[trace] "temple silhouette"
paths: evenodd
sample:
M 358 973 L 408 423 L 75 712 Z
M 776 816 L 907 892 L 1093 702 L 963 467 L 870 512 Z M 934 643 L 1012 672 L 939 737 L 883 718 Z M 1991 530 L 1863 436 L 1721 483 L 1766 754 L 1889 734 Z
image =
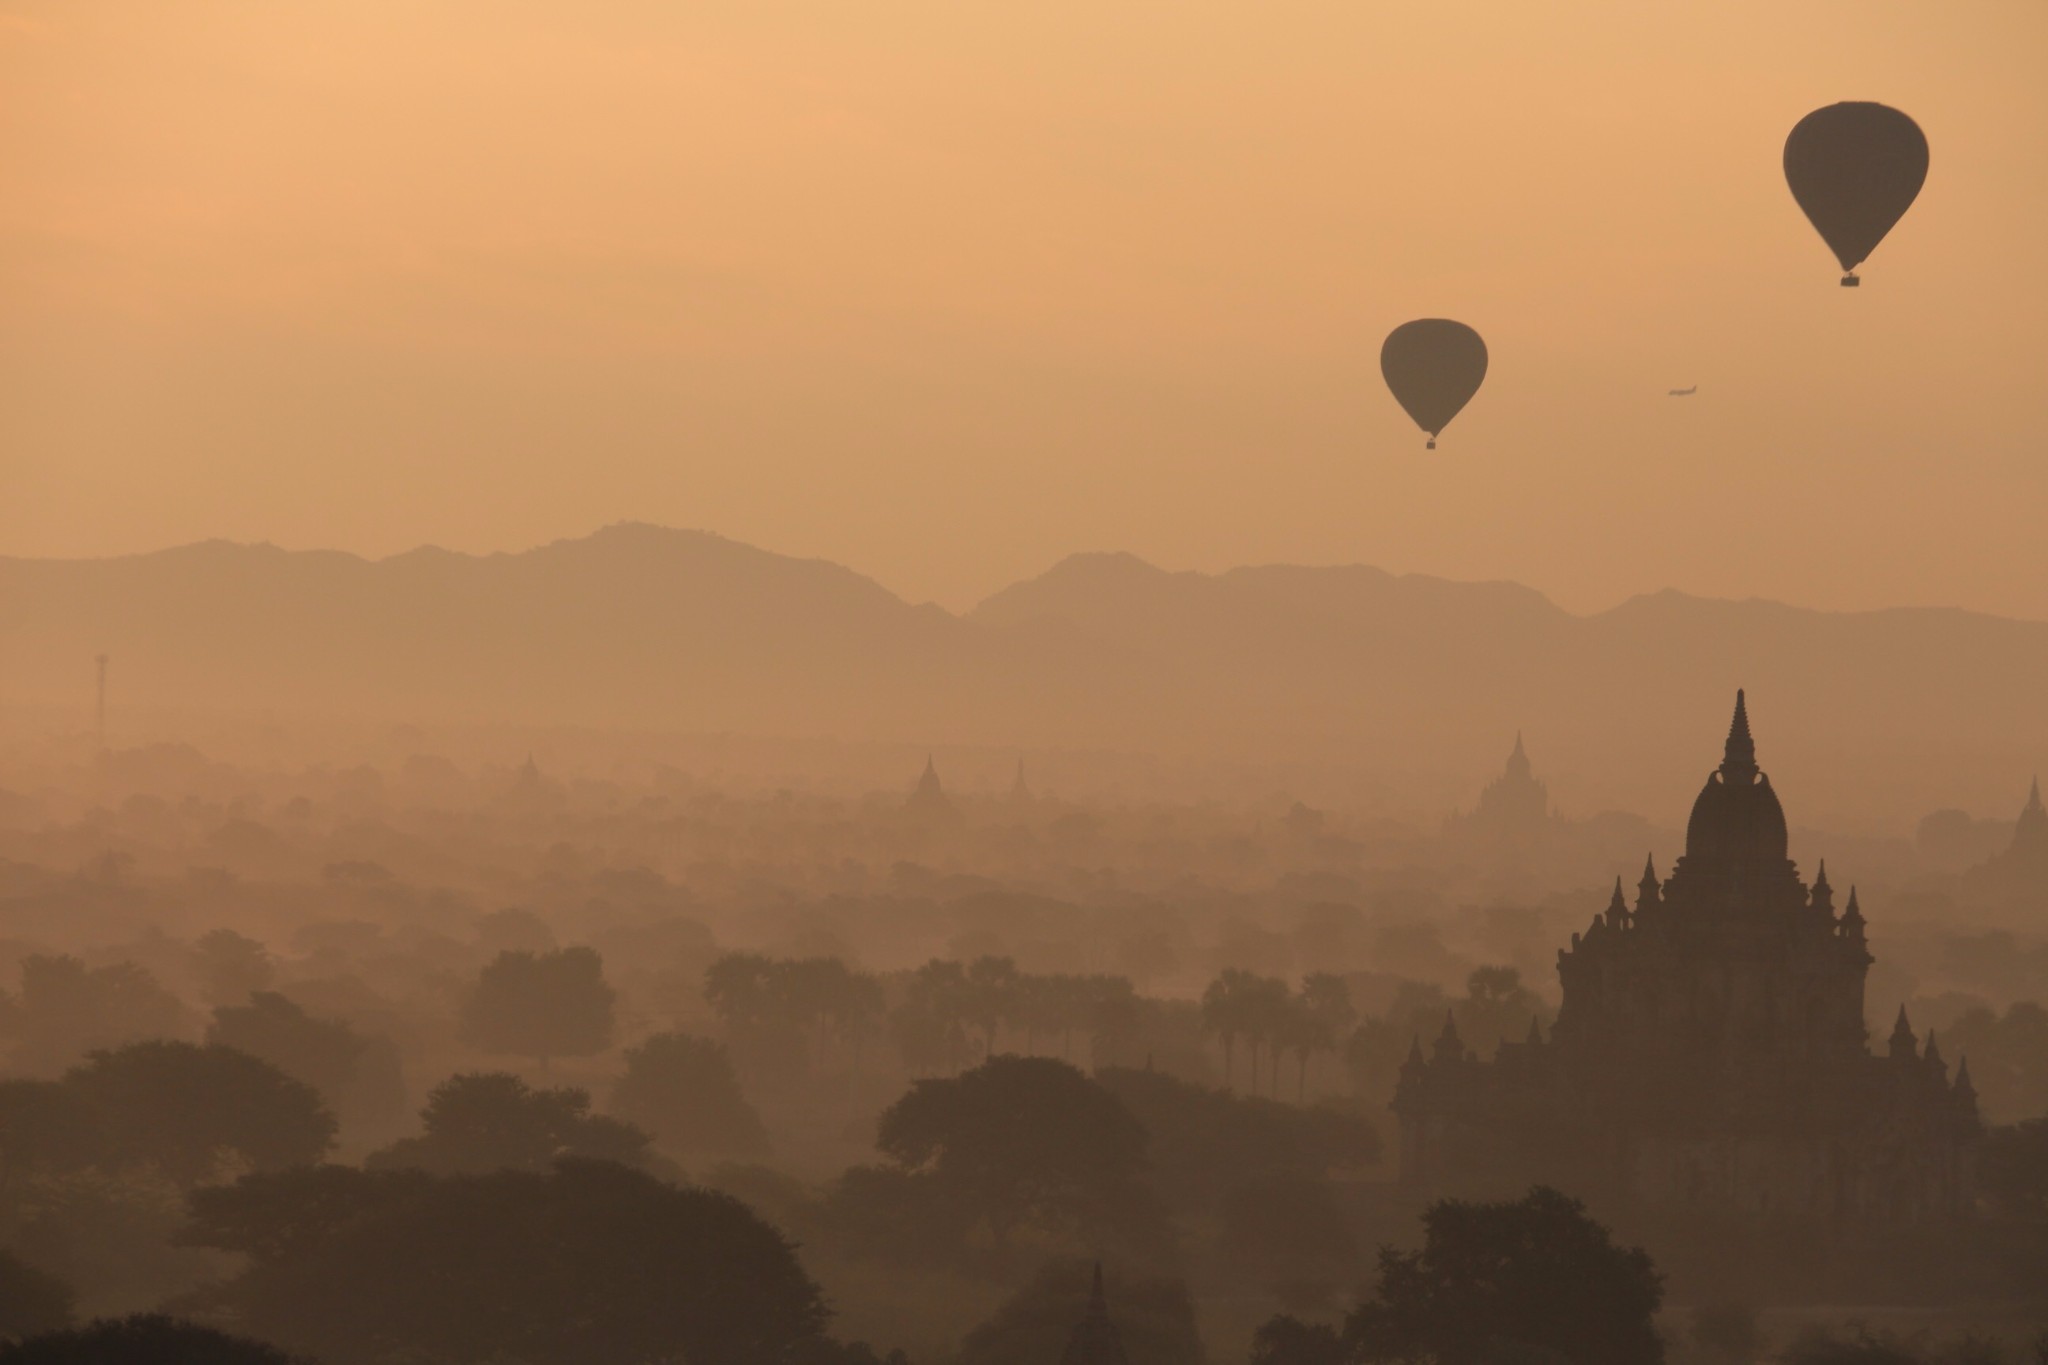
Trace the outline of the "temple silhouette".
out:
M 1967 902 L 1995 911 L 2032 918 L 2048 910 L 2048 807 L 2044 805 L 2037 777 L 2015 824 L 2010 846 L 1965 873 L 1960 887 Z
M 1951 1077 L 1931 1033 L 1923 1050 L 1901 1008 L 1884 1056 L 1872 1055 L 1865 1019 L 1866 927 L 1854 888 L 1838 912 L 1823 862 L 1810 889 L 1788 856 L 1787 823 L 1779 798 L 1757 763 L 1744 697 L 1739 691 L 1723 758 L 1694 801 L 1683 855 L 1663 882 L 1647 864 L 1630 907 L 1618 877 L 1611 902 L 1557 957 L 1563 1003 L 1549 1040 L 1535 1030 L 1483 1062 L 1464 1046 L 1450 1020 L 1427 1055 L 1418 1037 L 1400 1076 L 1392 1106 L 1400 1122 L 1402 1180 L 1432 1190 L 1540 1180 L 1645 1207 L 1822 1218 L 1835 1222 L 1902 1222 L 1957 1216 L 1970 1205 L 1979 1120 L 1966 1062 Z

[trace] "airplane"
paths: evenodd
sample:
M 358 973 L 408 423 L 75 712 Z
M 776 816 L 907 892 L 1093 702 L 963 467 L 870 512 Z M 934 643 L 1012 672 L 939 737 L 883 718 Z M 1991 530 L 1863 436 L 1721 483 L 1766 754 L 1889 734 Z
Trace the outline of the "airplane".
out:
M 1668 390 L 1667 396 L 1689 396 L 1696 394 L 1698 386 L 1696 384 L 1688 388 Z

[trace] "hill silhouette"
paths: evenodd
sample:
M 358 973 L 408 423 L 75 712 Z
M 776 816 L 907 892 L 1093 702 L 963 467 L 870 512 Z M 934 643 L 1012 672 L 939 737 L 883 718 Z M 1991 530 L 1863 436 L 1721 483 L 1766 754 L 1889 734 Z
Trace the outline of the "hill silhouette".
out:
M 1808 771 L 1852 807 L 1857 785 L 2006 778 L 2048 758 L 2048 625 L 1938 608 L 1839 613 L 1659 592 L 1589 616 L 1573 615 L 1519 584 L 1458 582 L 1360 567 L 1249 567 L 1212 575 L 1161 570 L 1129 555 L 1079 554 L 959 615 L 902 600 L 849 568 L 767 552 L 707 533 L 625 524 L 518 553 L 471 556 L 428 547 L 385 559 L 212 542 L 138 556 L 86 561 L 0 560 L 0 703 L 81 705 L 95 652 L 114 654 L 123 705 L 643 727 L 927 742 L 1099 746 L 1196 756 L 1350 763 L 1387 773 L 1491 770 L 1515 729 L 1530 730 L 1548 767 L 1576 770 L 1622 799 L 1698 776 L 1701 717 L 1719 716 L 1737 684 L 1751 688 L 1766 756 L 1785 776 Z

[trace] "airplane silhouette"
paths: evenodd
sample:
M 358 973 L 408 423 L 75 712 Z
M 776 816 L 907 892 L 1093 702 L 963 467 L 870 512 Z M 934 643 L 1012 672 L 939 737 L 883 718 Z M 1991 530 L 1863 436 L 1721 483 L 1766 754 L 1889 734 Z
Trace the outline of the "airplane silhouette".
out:
M 1697 384 L 1687 388 L 1668 390 L 1667 396 L 1690 396 L 1697 392 Z

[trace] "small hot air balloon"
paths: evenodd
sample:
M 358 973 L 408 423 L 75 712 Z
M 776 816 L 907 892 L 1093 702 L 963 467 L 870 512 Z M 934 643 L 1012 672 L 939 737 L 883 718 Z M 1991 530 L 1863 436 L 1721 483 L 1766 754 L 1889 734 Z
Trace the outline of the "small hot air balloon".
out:
M 1487 348 L 1478 333 L 1463 323 L 1445 319 L 1419 319 L 1402 324 L 1387 336 L 1382 346 L 1381 367 L 1385 382 L 1404 410 L 1430 437 L 1425 448 L 1435 450 L 1437 436 L 1471 399 L 1483 381 L 1488 365 Z
M 1860 282 L 1854 272 L 1911 206 L 1925 181 L 1930 153 L 1923 132 L 1907 114 L 1874 102 L 1842 102 L 1818 109 L 1801 120 L 1788 135 L 1783 154 L 1784 173 L 1794 198 L 1842 265 L 1842 287 L 1857 287 Z

